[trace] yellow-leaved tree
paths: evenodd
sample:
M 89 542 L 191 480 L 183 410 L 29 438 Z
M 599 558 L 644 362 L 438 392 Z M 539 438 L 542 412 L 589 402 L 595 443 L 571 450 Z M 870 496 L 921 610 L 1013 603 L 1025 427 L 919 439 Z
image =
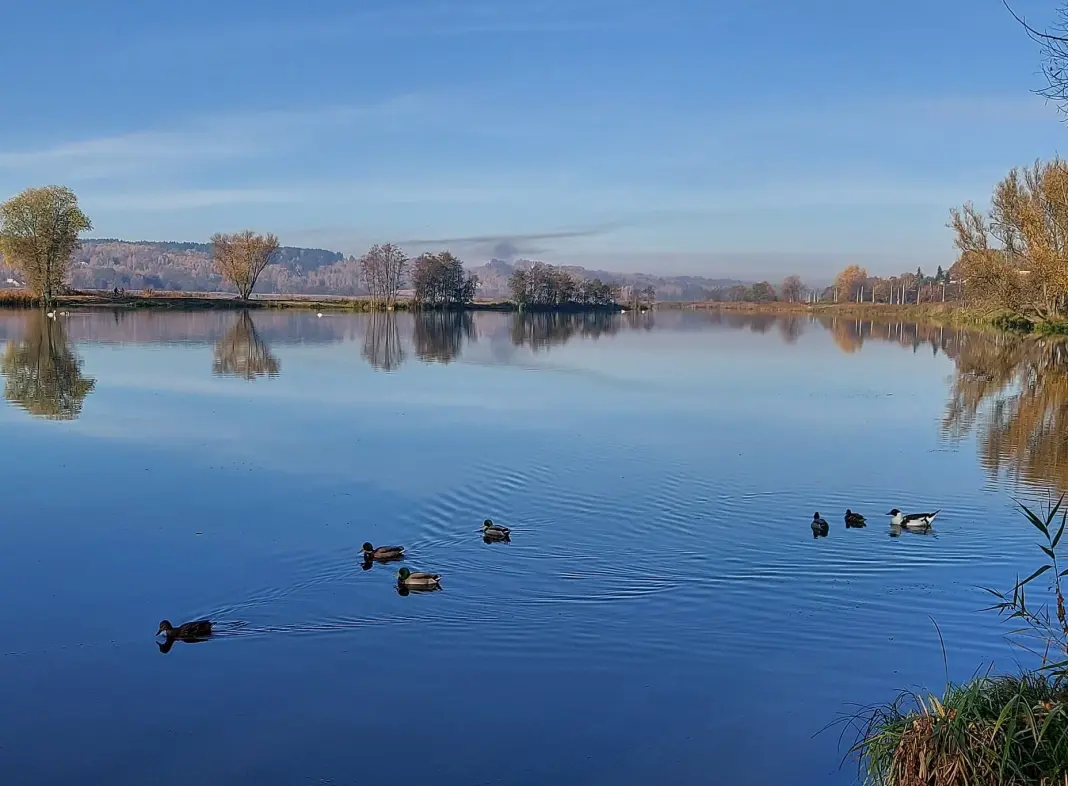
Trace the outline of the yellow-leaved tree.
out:
M 70 272 L 72 255 L 79 245 L 79 234 L 92 229 L 92 223 L 79 207 L 77 197 L 71 189 L 61 186 L 30 188 L 0 204 L 0 250 L 8 264 L 20 272 L 32 293 L 43 300 L 46 307 L 50 307 Z
M 1059 319 L 1068 313 L 1068 163 L 1057 158 L 1044 163 L 1038 162 L 1028 168 L 1015 168 L 995 187 L 989 212 L 984 215 L 970 203 L 952 211 L 949 226 L 955 231 L 961 274 L 968 298 L 975 302 L 1040 319 Z

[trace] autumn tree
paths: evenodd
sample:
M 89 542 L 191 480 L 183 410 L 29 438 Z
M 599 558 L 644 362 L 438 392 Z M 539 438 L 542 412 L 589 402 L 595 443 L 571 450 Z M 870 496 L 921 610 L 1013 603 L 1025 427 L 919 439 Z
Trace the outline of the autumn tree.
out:
M 78 246 L 80 233 L 93 229 L 91 221 L 80 209 L 76 195 L 68 188 L 59 185 L 27 189 L 16 196 L 0 204 L 0 250 L 6 262 L 21 273 L 32 293 L 43 300 L 46 307 L 51 307 L 56 293 L 60 290 L 70 271 L 72 255 Z
M 790 302 L 796 302 L 801 300 L 804 294 L 805 288 L 803 283 L 799 276 L 795 275 L 790 275 L 783 280 L 780 289 L 780 294 L 783 300 Z
M 230 234 L 216 233 L 211 239 L 213 261 L 220 275 L 237 289 L 240 300 L 248 300 L 260 275 L 280 249 L 278 238 L 274 234 L 261 235 L 249 230 Z
M 839 273 L 836 277 L 834 285 L 838 292 L 838 296 L 840 300 L 849 300 L 855 298 L 858 290 L 867 280 L 868 276 L 867 271 L 863 268 L 855 264 L 851 264 Z
M 450 252 L 444 251 L 439 253 L 425 253 L 416 258 L 412 264 L 411 281 L 414 292 L 414 300 L 418 305 L 432 307 L 460 306 L 469 304 L 473 301 L 478 283 L 477 276 L 465 273 L 463 263 Z
M 373 245 L 359 261 L 361 277 L 370 297 L 373 307 L 384 306 L 391 310 L 395 305 L 409 266 L 409 259 L 402 249 L 391 243 Z
M 960 252 L 959 263 L 970 299 L 993 307 L 1007 309 L 1028 317 L 1056 319 L 1068 313 L 1068 163 L 1057 158 L 1045 163 L 1036 162 L 1031 168 L 1015 168 L 995 188 L 989 213 L 984 215 L 970 203 L 951 211 L 950 227 L 954 230 L 956 246 Z

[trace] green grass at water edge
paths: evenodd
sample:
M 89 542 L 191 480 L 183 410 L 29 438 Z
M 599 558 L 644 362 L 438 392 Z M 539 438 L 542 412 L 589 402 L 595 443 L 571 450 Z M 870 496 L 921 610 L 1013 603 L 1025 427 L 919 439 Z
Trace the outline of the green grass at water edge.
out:
M 1024 672 L 1018 675 L 977 677 L 962 685 L 949 685 L 943 695 L 903 692 L 894 702 L 870 711 L 859 738 L 850 751 L 859 757 L 861 780 L 877 786 L 1020 786 L 1024 784 L 1061 783 L 1068 773 L 1068 695 L 1060 681 L 1039 672 Z

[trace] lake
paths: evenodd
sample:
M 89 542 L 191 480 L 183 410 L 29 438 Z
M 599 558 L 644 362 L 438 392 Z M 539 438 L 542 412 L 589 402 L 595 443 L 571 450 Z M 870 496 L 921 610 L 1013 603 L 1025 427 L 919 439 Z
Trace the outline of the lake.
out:
M 682 311 L 613 315 L 402 315 L 72 312 L 53 321 L 36 312 L 0 311 L 5 404 L 0 405 L 0 533 L 0 779 L 6 784 L 343 784 L 413 779 L 452 784 L 847 784 L 857 775 L 834 720 L 907 687 L 940 688 L 989 664 L 1012 670 L 1020 658 L 979 586 L 1007 587 L 1042 560 L 1032 528 L 1013 508 L 1012 496 L 1036 504 L 1068 486 L 1067 361 L 1061 345 L 926 326 Z M 407 546 L 409 568 L 442 573 L 442 592 L 398 594 L 395 565 L 362 566 L 362 542 Z M 153 635 L 161 618 L 181 622 L 203 617 L 218 621 L 214 639 L 162 651 Z M 932 535 L 891 534 L 886 510 L 940 511 Z M 486 517 L 513 529 L 511 543 L 484 543 L 479 530 Z M 845 530 L 846 507 L 868 515 L 867 529 Z M 830 522 L 830 536 L 815 539 L 809 525 L 815 510 Z

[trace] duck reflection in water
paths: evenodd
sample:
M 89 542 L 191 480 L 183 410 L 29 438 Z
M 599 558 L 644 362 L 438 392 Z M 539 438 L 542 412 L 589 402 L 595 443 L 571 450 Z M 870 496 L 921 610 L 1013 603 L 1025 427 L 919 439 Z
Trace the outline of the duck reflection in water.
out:
M 921 529 L 907 528 L 891 523 L 889 534 L 890 537 L 900 537 L 903 532 L 905 532 L 911 535 L 921 536 L 930 536 L 935 535 L 935 531 L 931 528 Z

